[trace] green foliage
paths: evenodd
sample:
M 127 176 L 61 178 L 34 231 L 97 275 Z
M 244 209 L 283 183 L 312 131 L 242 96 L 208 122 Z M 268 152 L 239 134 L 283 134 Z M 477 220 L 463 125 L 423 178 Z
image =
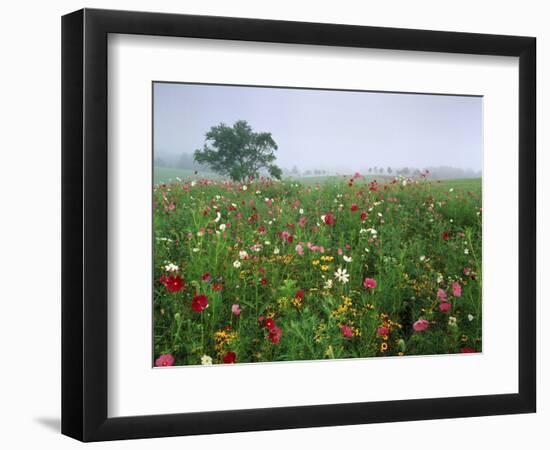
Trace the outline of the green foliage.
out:
M 236 352 L 238 362 L 250 362 L 455 353 L 465 348 L 482 351 L 482 267 L 481 180 L 450 180 L 441 182 L 420 180 L 381 183 L 377 190 L 369 190 L 369 179 L 359 179 L 348 185 L 349 178 L 318 177 L 319 184 L 305 184 L 298 181 L 259 180 L 247 184 L 247 190 L 240 185 L 214 180 L 188 180 L 156 187 L 154 193 L 154 345 L 155 357 L 167 353 L 173 354 L 177 365 L 200 364 L 202 355 L 212 356 L 214 363 L 222 363 L 226 352 Z M 170 273 L 179 276 L 186 282 L 179 292 L 170 292 L 159 280 Z M 279 342 L 271 342 L 264 320 L 269 317 L 283 330 Z M 200 313 L 192 309 L 192 299 L 197 293 L 208 296 L 208 307 Z M 439 309 L 438 288 L 446 293 L 452 308 L 445 313 Z M 346 269 L 350 281 L 342 284 L 334 275 L 338 268 Z M 415 332 L 412 325 L 420 319 L 429 321 L 429 327 L 425 331 Z M 376 289 L 366 289 L 362 283 L 367 276 L 377 281 Z M 332 225 L 326 225 L 321 217 L 329 213 L 335 217 Z M 461 286 L 461 296 L 454 296 L 452 287 L 455 282 Z M 345 337 L 341 326 L 349 326 L 354 336 Z M 240 305 L 240 315 L 232 313 L 232 304 Z M 386 337 L 377 332 L 379 327 L 389 328 Z M 166 270 L 170 263 L 178 267 L 174 273 Z M 314 244 L 318 249 L 312 250 L 306 243 Z M 301 243 L 303 255 L 295 247 Z M 285 233 L 294 237 L 290 243 Z
M 213 127 L 206 133 L 206 141 L 202 150 L 198 149 L 193 153 L 196 162 L 210 167 L 214 172 L 228 177 L 235 181 L 243 181 L 250 177 L 258 177 L 261 170 L 266 170 L 272 178 L 281 179 L 282 170 L 274 164 L 276 157 L 274 153 L 278 148 L 270 132 L 254 132 L 246 121 L 240 120 L 231 127 L 223 123 Z

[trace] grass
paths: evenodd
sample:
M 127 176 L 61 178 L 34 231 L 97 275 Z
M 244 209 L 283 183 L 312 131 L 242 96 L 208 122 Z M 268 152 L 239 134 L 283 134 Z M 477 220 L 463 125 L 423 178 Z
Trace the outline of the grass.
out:
M 255 181 L 244 185 L 216 180 L 190 179 L 155 187 L 154 233 L 155 237 L 154 330 L 155 357 L 159 363 L 180 365 L 209 363 L 280 361 L 452 353 L 481 350 L 481 179 L 435 181 L 381 178 L 375 183 L 365 177 L 354 180 L 333 177 L 321 180 Z

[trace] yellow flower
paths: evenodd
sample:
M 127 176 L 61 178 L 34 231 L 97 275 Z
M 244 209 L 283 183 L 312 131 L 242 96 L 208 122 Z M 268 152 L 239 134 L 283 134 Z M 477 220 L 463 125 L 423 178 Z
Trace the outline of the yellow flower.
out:
M 383 352 L 385 352 L 388 348 L 388 344 L 385 342 L 383 342 L 380 346 L 380 350 Z
M 321 265 L 320 268 L 322 271 L 327 271 L 329 268 L 329 266 L 327 265 Z

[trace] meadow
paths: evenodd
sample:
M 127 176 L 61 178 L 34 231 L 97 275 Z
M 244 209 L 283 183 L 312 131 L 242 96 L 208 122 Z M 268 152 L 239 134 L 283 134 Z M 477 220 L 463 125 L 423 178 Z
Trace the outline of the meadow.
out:
M 390 177 L 375 179 L 358 175 L 311 180 L 302 179 L 278 181 L 259 179 L 238 183 L 186 173 L 155 176 L 153 213 L 154 227 L 154 365 L 159 366 L 284 361 L 481 352 L 482 348 L 481 179 L 435 181 L 425 176 L 416 178 Z

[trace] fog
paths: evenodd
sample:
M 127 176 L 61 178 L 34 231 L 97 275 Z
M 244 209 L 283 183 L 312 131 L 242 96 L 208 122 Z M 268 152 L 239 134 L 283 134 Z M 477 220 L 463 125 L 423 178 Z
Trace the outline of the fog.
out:
M 270 132 L 278 146 L 277 164 L 288 170 L 295 167 L 301 172 L 312 170 L 325 170 L 330 173 L 350 173 L 356 171 L 366 171 L 368 167 L 419 168 L 444 166 L 476 172 L 482 169 L 482 97 L 439 95 L 336 91 L 319 90 L 163 83 L 154 83 L 154 158 L 174 162 L 183 153 L 192 154 L 194 150 L 203 146 L 205 133 L 212 127 L 222 122 L 231 125 L 238 120 L 246 120 L 254 130 Z

